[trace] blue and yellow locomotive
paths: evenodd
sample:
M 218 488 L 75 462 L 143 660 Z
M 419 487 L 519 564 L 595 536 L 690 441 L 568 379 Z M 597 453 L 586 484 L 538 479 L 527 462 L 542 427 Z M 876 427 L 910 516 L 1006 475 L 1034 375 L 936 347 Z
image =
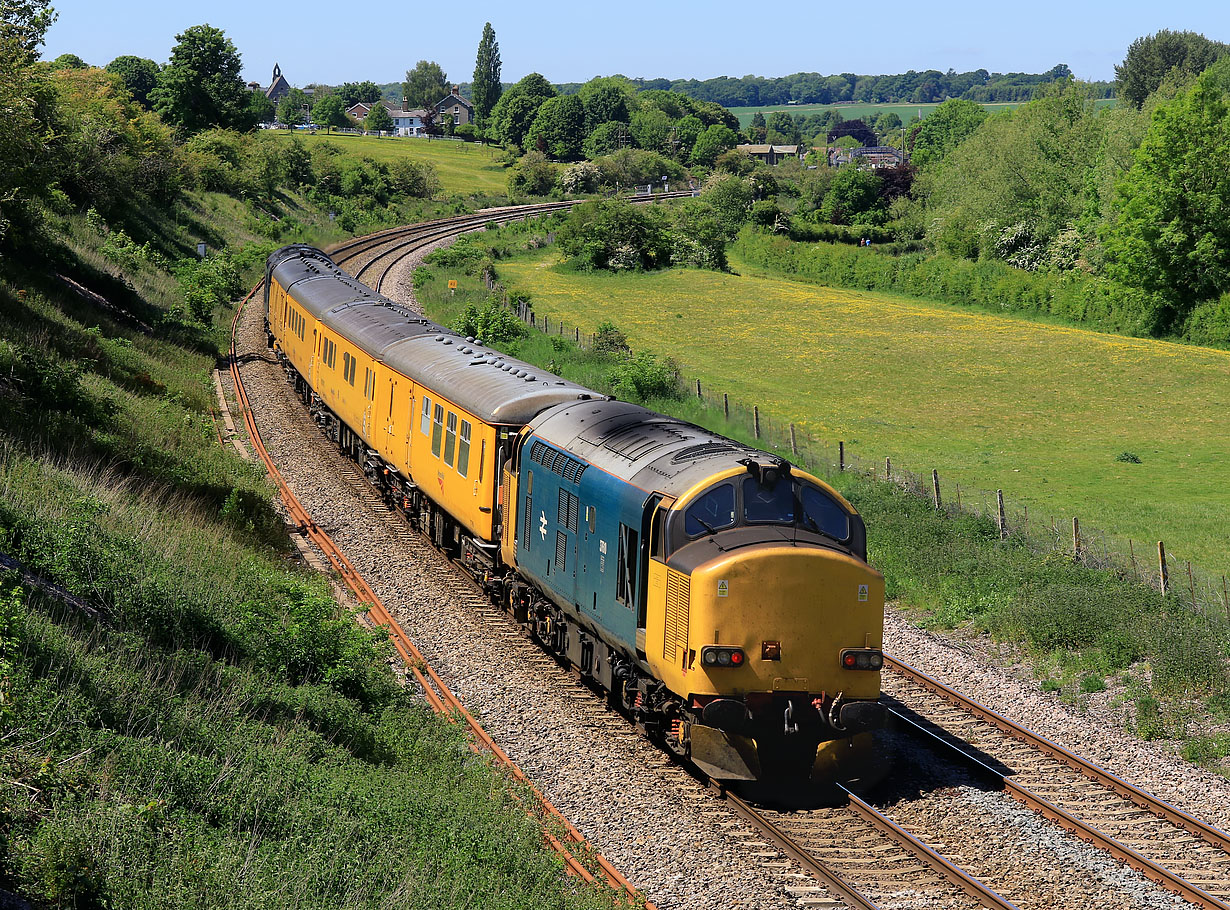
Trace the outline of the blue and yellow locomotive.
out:
M 361 463 L 394 505 L 481 581 L 546 647 L 564 658 L 671 749 L 719 780 L 798 779 L 831 772 L 857 735 L 878 727 L 884 588 L 882 576 L 867 564 L 863 521 L 839 493 L 787 462 L 681 421 L 594 393 L 426 321 L 351 279 L 317 249 L 288 246 L 269 257 L 265 289 L 268 335 L 300 393 L 328 434 Z

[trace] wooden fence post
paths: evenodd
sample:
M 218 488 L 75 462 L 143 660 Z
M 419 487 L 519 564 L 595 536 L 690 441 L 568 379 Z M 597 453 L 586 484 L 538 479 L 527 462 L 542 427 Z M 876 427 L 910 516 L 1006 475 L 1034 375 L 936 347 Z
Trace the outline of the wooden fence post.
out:
M 795 424 L 790 423 L 789 428 L 791 451 L 794 456 L 798 456 L 798 451 L 796 439 Z
M 729 404 L 728 393 L 723 393 L 723 405 L 724 415 L 725 419 L 729 420 L 730 411 Z
M 996 491 L 997 501 L 997 522 L 1000 539 L 1004 541 L 1007 537 L 1007 531 L 1005 511 L 1002 489 Z
M 1164 541 L 1158 540 L 1157 548 L 1159 563 L 1159 576 L 1162 596 L 1164 597 L 1168 594 L 1169 588 L 1169 580 L 1164 547 Z
M 1074 561 L 1080 562 L 1082 557 L 1080 532 L 1078 519 L 1075 515 L 1072 520 L 1072 531 L 1073 553 Z
M 758 410 L 758 406 L 754 406 L 753 411 L 754 435 L 756 439 L 759 439 L 761 434 L 759 413 Z
M 703 398 L 702 393 L 702 387 L 701 382 L 698 378 L 696 381 L 696 397 L 700 400 Z
M 956 502 L 956 506 L 958 511 L 960 511 L 962 507 L 961 502 L 961 493 L 960 489 L 959 484 L 955 484 Z
M 1227 579 L 1225 575 L 1222 575 L 1223 589 L 1223 605 L 1227 620 L 1230 621 L 1230 591 L 1227 586 Z
M 1196 594 L 1194 588 L 1194 580 L 1190 560 L 1186 564 L 1189 581 L 1189 588 L 1192 599 L 1193 610 L 1197 610 Z
M 579 346 L 580 342 L 579 327 L 575 327 L 574 342 Z
M 891 481 L 892 477 L 891 468 L 891 461 L 890 457 L 885 457 L 885 477 L 886 481 Z
M 933 469 L 932 474 L 934 507 L 938 511 L 942 508 L 940 487 L 937 469 Z
M 844 452 L 844 441 L 839 441 L 839 450 L 838 454 L 839 458 L 839 472 L 844 472 L 845 461 Z
M 596 346 L 596 332 L 591 334 L 591 350 Z
M 548 325 L 548 318 L 544 314 L 544 318 L 542 330 L 545 334 L 549 334 Z
M 1133 575 L 1134 579 L 1138 579 L 1137 565 L 1134 554 L 1134 546 L 1133 541 L 1129 538 L 1129 546 L 1130 558 L 1133 571 Z

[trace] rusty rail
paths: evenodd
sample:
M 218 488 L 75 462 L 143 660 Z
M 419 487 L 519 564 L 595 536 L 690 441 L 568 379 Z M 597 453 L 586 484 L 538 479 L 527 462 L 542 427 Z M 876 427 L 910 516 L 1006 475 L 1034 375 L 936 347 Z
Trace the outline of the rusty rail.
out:
M 421 686 L 427 701 L 436 712 L 455 720 L 459 718 L 468 726 L 474 737 L 470 746 L 477 752 L 486 749 L 532 794 L 536 807 L 524 803 L 516 792 L 512 793 L 528 816 L 536 820 L 543 829 L 545 840 L 562 858 L 569 873 L 591 883 L 598 880 L 577 854 L 592 857 L 607 884 L 629 903 L 656 910 L 584 837 L 529 780 L 516 763 L 501 749 L 455 696 L 426 660 L 353 565 L 326 533 L 320 529 L 292 492 L 263 444 L 241 374 L 236 341 L 238 323 L 245 306 L 264 282 L 259 282 L 239 304 L 232 323 L 230 353 L 230 366 L 237 400 L 242 412 L 252 446 L 277 487 L 288 512 L 298 531 L 315 543 L 375 622 L 387 628 L 394 646 Z M 548 828 L 548 822 L 563 829 L 563 842 Z
M 885 667 L 903 675 L 919 686 L 1074 770 L 1091 781 L 1111 790 L 1141 808 L 1212 845 L 1230 852 L 1230 837 L 1220 830 L 1189 815 L 990 709 L 960 694 L 905 662 L 885 654 Z M 1198 906 L 1212 910 L 1230 910 L 1229 905 L 1109 836 L 1076 818 L 1044 798 L 1021 785 L 945 738 L 894 712 L 897 718 L 949 748 L 954 749 L 999 781 L 1010 796 L 1077 837 L 1109 853 L 1153 882 Z

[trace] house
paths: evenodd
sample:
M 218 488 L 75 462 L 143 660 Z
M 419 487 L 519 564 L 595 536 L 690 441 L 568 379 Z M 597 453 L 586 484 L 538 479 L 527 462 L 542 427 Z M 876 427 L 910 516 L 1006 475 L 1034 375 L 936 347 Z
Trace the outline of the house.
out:
M 374 103 L 384 105 L 393 121 L 391 133 L 398 136 L 427 136 L 426 123 L 427 111 L 423 109 L 408 109 L 404 98 L 400 105 L 384 100 Z M 367 117 L 374 105 L 361 102 L 347 108 L 346 113 L 361 122 Z
M 904 161 L 901 150 L 891 147 L 877 146 L 879 147 L 865 147 L 855 148 L 850 151 L 851 161 L 856 161 L 860 167 L 868 167 L 876 169 L 896 166 Z
M 473 105 L 460 95 L 459 85 L 453 85 L 451 93 L 433 107 L 439 118 L 451 117 L 454 126 L 471 123 L 473 119 Z
M 743 144 L 736 145 L 736 149 L 755 159 L 770 165 L 775 165 L 789 158 L 802 159 L 803 155 L 798 145 Z

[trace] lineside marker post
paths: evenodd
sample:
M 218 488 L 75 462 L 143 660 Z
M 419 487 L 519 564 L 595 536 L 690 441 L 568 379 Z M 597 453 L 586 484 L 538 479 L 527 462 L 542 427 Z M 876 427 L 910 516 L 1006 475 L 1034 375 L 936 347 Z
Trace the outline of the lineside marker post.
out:
M 933 469 L 932 474 L 934 507 L 938 512 L 942 507 L 940 487 L 937 469 Z
M 997 503 L 997 520 L 999 535 L 1001 540 L 1007 539 L 1007 532 L 1005 510 L 1002 489 L 996 491 Z
M 1169 589 L 1169 579 L 1164 546 L 1164 541 L 1158 540 L 1157 548 L 1159 563 L 1159 575 L 1161 591 L 1163 597 L 1167 596 Z

